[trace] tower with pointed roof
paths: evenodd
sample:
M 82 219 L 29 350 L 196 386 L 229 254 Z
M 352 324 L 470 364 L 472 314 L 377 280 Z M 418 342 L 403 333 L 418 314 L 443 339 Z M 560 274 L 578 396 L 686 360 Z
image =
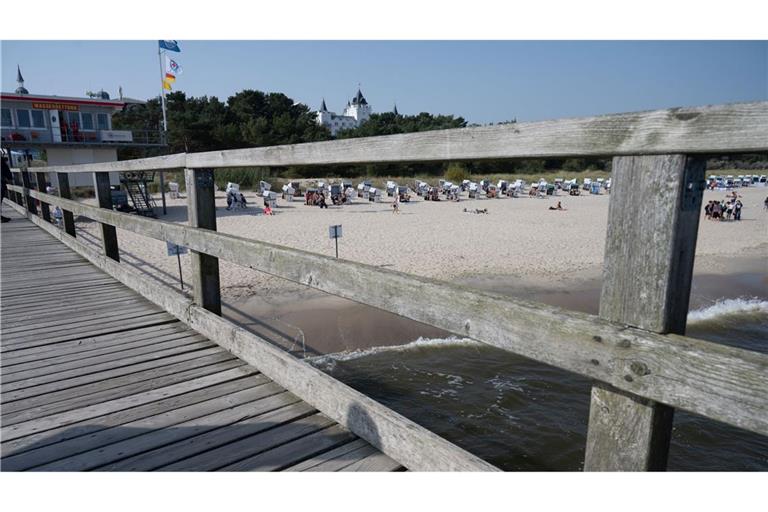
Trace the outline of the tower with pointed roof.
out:
M 356 94 L 348 105 L 344 112 L 344 116 L 352 117 L 357 121 L 358 126 L 368 120 L 372 111 L 370 106 L 359 88 L 358 89 Z
M 24 87 L 24 79 L 22 75 L 20 69 L 20 67 L 17 63 L 17 79 L 16 79 L 18 86 L 16 90 L 15 91 L 16 94 L 29 94 L 28 90 Z
M 372 109 L 363 95 L 359 87 L 357 93 L 347 104 L 342 115 L 328 111 L 324 97 L 323 99 L 320 108 L 316 113 L 316 121 L 318 125 L 326 126 L 334 137 L 341 130 L 353 129 L 358 127 L 369 119 L 372 112 Z

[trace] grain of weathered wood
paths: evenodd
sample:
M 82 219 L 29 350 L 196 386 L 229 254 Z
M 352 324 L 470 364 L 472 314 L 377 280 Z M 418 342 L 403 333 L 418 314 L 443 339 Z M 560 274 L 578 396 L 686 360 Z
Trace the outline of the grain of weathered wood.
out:
M 304 435 L 265 452 L 247 458 L 222 468 L 223 471 L 277 471 L 318 454 L 332 449 L 355 438 L 350 432 L 339 425 L 333 425 L 320 431 Z M 291 424 L 277 428 L 272 432 L 276 434 L 282 431 L 287 431 L 295 424 Z
M 36 187 L 39 192 L 46 192 L 46 172 L 35 172 L 36 182 Z M 41 216 L 46 222 L 50 222 L 51 218 L 49 205 L 45 202 L 41 201 L 40 204 Z
M 312 407 L 288 392 L 284 392 L 258 401 L 251 405 L 223 412 L 213 417 L 209 417 L 195 423 L 195 435 L 102 468 L 103 470 L 128 471 L 144 471 L 155 470 L 165 466 L 167 470 L 179 471 L 188 470 L 196 470 L 200 468 L 192 457 L 227 444 L 250 436 L 283 423 L 289 422 L 316 412 Z
M 337 471 L 351 464 L 360 458 L 378 450 L 362 439 L 357 439 L 331 450 L 310 458 L 300 463 L 285 469 L 285 471 L 291 472 L 310 471 Z
M 82 420 L 66 424 L 37 433 L 33 433 L 13 440 L 4 440 L 2 444 L 2 457 L 17 454 L 44 446 L 61 442 L 77 437 L 91 435 L 104 429 L 123 424 L 143 418 L 154 416 L 163 411 L 167 411 L 219 397 L 224 396 L 239 389 L 240 384 L 238 379 L 221 381 L 217 376 L 221 376 L 225 372 L 218 372 L 203 377 L 216 379 L 213 385 L 194 386 L 191 390 L 187 387 L 182 387 L 183 381 L 174 387 L 174 392 L 164 395 L 157 400 L 151 400 L 141 405 L 131 407 L 95 417 L 88 415 Z M 240 366 L 243 376 L 253 374 L 253 370 Z M 75 413 L 85 410 L 87 408 L 79 408 L 70 412 Z M 140 396 L 144 394 L 137 394 L 123 398 L 127 400 L 133 396 Z M 172 388 L 168 387 L 162 388 L 167 390 Z M 197 382 L 198 378 L 191 381 Z
M 3 377 L 10 377 L 17 374 L 45 368 L 57 371 L 71 364 L 88 365 L 103 359 L 124 357 L 141 351 L 159 350 L 172 344 L 181 344 L 205 340 L 202 336 L 188 333 L 173 333 L 169 335 L 157 335 L 147 338 L 131 337 L 130 341 L 101 347 L 87 352 L 70 353 L 67 351 L 59 355 L 42 359 L 38 358 L 3 366 Z
M 269 428 L 249 437 L 245 437 L 215 449 L 207 451 L 179 464 L 188 467 L 188 463 L 205 470 L 219 470 L 223 468 L 229 470 L 243 470 L 233 465 L 248 458 L 265 452 L 282 444 L 322 430 L 335 424 L 332 420 L 321 414 L 314 414 L 284 423 L 268 423 Z M 171 465 L 161 468 L 165 471 L 174 470 L 179 465 Z
M 672 109 L 571 119 L 434 131 L 303 144 L 186 154 L 186 167 L 277 166 L 358 163 L 438 161 L 516 158 L 550 158 L 580 156 L 604 156 L 650 154 L 739 152 L 768 150 L 768 102 L 749 103 Z
M 594 316 L 485 292 L 478 292 L 466 287 L 224 234 L 111 212 L 101 211 L 101 220 L 158 239 L 167 239 L 202 252 L 343 297 L 379 308 L 502 348 L 535 360 L 606 382 L 620 389 L 759 433 L 768 434 L 768 399 L 762 391 L 768 386 L 768 359 L 765 355 L 680 336 L 662 335 L 604 320 Z M 165 308 L 172 307 L 148 286 L 142 285 L 124 272 L 119 272 L 122 281 Z M 651 372 L 630 381 L 626 380 L 633 362 L 643 362 Z M 86 257 L 102 269 L 107 268 L 94 254 Z M 94 209 L 74 203 L 73 208 L 81 208 L 84 213 Z M 82 246 L 69 245 L 85 256 Z
M 17 369 L 13 372 L 3 372 L 3 385 L 18 382 L 26 385 L 32 382 L 49 381 L 66 378 L 73 375 L 85 374 L 102 370 L 106 368 L 120 367 L 161 358 L 184 351 L 192 351 L 204 346 L 210 346 L 208 341 L 202 335 L 191 338 L 170 340 L 137 347 L 133 347 L 117 353 L 112 353 L 84 358 L 80 358 L 66 362 L 60 362 L 52 366 L 32 367 L 28 366 Z
M 182 361 L 186 361 L 214 354 L 220 352 L 221 348 L 206 348 L 205 344 L 200 344 L 192 350 L 184 351 L 158 359 L 137 363 L 127 367 L 109 368 L 99 372 L 95 372 L 82 375 L 76 375 L 56 382 L 43 382 L 39 384 L 18 389 L 4 389 L 2 396 L 3 403 L 19 400 L 25 400 L 31 397 L 47 394 L 59 390 L 76 387 L 81 385 L 105 380 L 132 374 L 145 370 L 155 368 Z M 9 387 L 14 385 L 9 383 Z
M 93 175 L 96 198 L 99 207 L 110 210 L 113 210 L 112 203 L 109 172 L 94 172 Z M 116 261 L 120 261 L 117 235 L 115 227 L 108 224 L 101 223 L 101 228 L 102 248 L 105 254 L 110 258 Z
M 216 223 L 215 200 L 214 196 L 215 188 L 213 173 L 212 169 L 185 169 L 188 210 L 188 221 L 190 226 L 207 230 L 216 231 Z M 192 274 L 192 284 L 195 302 L 204 308 L 221 316 L 220 280 L 218 258 L 192 250 L 191 254 Z
M 50 174 L 56 178 L 56 189 L 60 198 L 72 200 L 72 199 L 68 175 L 65 173 L 53 171 Z M 64 230 L 69 236 L 76 237 L 76 230 L 73 213 L 68 210 L 62 209 L 62 221 L 64 226 Z
M 212 398 L 192 405 L 167 411 L 132 422 L 100 431 L 89 436 L 76 438 L 44 448 L 27 452 L 24 456 L 18 459 L 25 467 L 16 466 L 15 470 L 33 468 L 44 471 L 83 471 L 90 470 L 157 447 L 186 434 L 184 424 L 195 418 L 206 416 L 228 408 L 235 407 L 281 391 L 279 387 L 269 384 L 266 378 L 262 376 L 241 380 L 239 389 L 224 396 Z
M 85 172 L 89 173 L 94 172 L 118 172 L 152 170 L 158 170 L 163 169 L 168 170 L 181 169 L 185 167 L 185 153 L 147 158 L 87 164 L 60 166 L 51 166 L 46 168 L 47 172 L 64 174 L 79 173 Z
M 234 380 L 254 374 L 255 370 L 247 367 L 231 369 L 214 375 L 202 377 L 177 384 L 102 403 L 76 410 L 52 415 L 47 417 L 2 428 L 0 431 L 5 442 L 39 432 L 56 428 L 69 424 L 157 401 L 172 395 L 212 386 L 214 384 Z
M 704 183 L 705 160 L 678 155 L 618 157 L 613 160 L 613 180 L 605 254 L 604 275 L 600 304 L 600 317 L 660 333 L 684 334 L 688 309 L 696 241 Z M 665 470 L 675 410 L 670 407 L 598 383 L 592 391 L 585 463 L 586 471 L 615 470 Z M 625 379 L 642 379 L 650 370 L 640 357 L 631 363 Z
M 25 193 L 24 199 L 27 211 L 31 213 L 36 215 L 37 211 L 36 204 L 32 197 L 26 194 Z M 29 189 L 32 187 L 31 183 L 30 174 L 26 168 L 21 168 L 21 174 L 22 184 L 25 189 Z
M 145 391 L 178 383 L 187 380 L 243 366 L 242 362 L 222 352 L 202 359 L 196 359 L 130 375 L 131 379 L 117 378 L 107 380 L 36 397 L 22 401 L 12 402 L 3 406 L 3 425 L 10 425 L 54 414 L 72 410 L 123 397 Z M 147 380 L 141 380 L 145 375 Z
M 768 150 L 768 102 L 758 102 L 679 108 L 507 125 L 444 130 L 283 146 L 172 155 L 161 157 L 84 165 L 52 167 L 47 170 L 60 173 L 195 168 L 224 168 L 234 166 L 277 166 L 358 163 L 438 161 L 519 158 L 551 158 L 577 156 L 605 156 L 649 154 L 755 152 Z

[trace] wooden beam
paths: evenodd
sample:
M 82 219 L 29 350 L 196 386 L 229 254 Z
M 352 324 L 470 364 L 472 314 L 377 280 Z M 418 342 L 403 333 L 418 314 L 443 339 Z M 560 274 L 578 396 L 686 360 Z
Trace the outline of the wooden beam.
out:
M 69 200 L 72 199 L 70 188 L 68 175 L 64 173 L 55 172 L 51 174 L 56 179 L 56 187 L 59 197 Z M 76 230 L 74 220 L 73 211 L 62 208 L 62 218 L 64 226 L 64 231 L 72 237 L 76 237 Z
M 29 194 L 25 192 L 24 195 L 24 201 L 27 211 L 33 214 L 37 214 L 37 210 L 35 201 Z M 23 186 L 26 189 L 31 189 L 31 182 L 29 173 L 27 168 L 23 167 L 20 172 Z
M 97 202 L 99 207 L 113 211 L 109 173 L 105 172 L 94 172 L 94 186 Z M 101 223 L 102 245 L 105 255 L 116 261 L 120 261 L 116 227 L 105 223 Z
M 46 184 L 47 180 L 45 172 L 35 172 L 36 180 L 37 190 L 42 193 L 46 193 Z M 41 200 L 40 203 L 41 214 L 43 219 L 48 222 L 51 222 L 51 218 L 49 204 Z
M 187 154 L 186 167 L 277 166 L 464 160 L 519 158 L 560 158 L 578 156 L 606 156 L 646 154 L 748 152 L 768 150 L 768 102 L 760 102 L 670 109 L 593 117 L 423 132 L 312 143 Z
M 602 157 L 677 153 L 684 154 L 736 153 L 768 151 L 768 101 L 679 108 L 570 119 L 457 129 L 339 140 L 302 144 L 172 155 L 142 159 L 70 166 L 50 167 L 48 171 L 67 173 L 104 172 L 193 168 L 223 168 L 235 166 L 277 166 L 376 163 L 529 158 Z
M 166 170 L 182 169 L 185 168 L 185 153 L 146 158 L 109 162 L 100 162 L 98 163 L 47 167 L 46 172 L 64 173 L 67 174 L 76 173 L 109 172 L 146 171 L 165 169 Z
M 599 316 L 605 319 L 660 333 L 684 334 L 689 301 L 697 232 L 704 186 L 705 159 L 677 155 L 614 157 L 612 170 L 613 176 L 605 256 L 604 275 Z M 666 469 L 673 417 L 673 408 L 599 384 L 592 391 L 585 471 L 626 470 L 637 471 Z M 640 379 L 653 370 L 639 357 L 630 366 L 626 379 Z
M 466 336 L 529 358 L 608 383 L 619 389 L 764 435 L 768 433 L 768 355 L 687 337 L 659 334 L 587 314 L 471 289 L 463 286 L 212 231 L 100 209 L 80 203 L 43 195 L 44 199 L 82 215 L 160 240 L 166 240 L 242 265 Z
M 216 231 L 215 192 L 213 169 L 186 169 L 185 174 L 188 208 L 188 221 L 190 226 L 207 230 Z M 214 256 L 193 250 L 191 254 L 192 272 L 192 279 L 195 302 L 215 314 L 221 315 L 221 303 L 219 269 L 218 258 Z

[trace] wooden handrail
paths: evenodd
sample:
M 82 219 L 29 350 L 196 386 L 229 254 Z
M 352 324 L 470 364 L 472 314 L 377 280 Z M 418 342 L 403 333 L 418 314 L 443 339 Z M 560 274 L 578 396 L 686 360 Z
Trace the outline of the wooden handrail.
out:
M 180 154 L 158 157 L 105 163 L 46 167 L 45 172 L 73 173 L 148 170 L 171 170 L 187 168 L 221 168 L 245 166 L 284 166 L 497 159 L 587 157 L 678 153 L 685 154 L 736 153 L 768 151 L 768 101 L 681 108 L 504 125 L 465 128 L 277 146 Z
M 10 185 L 13 190 L 108 225 L 160 240 L 172 242 L 200 252 L 447 330 L 553 366 L 610 384 L 619 389 L 764 435 L 768 432 L 768 355 L 678 335 L 663 335 L 604 320 L 594 315 L 564 310 L 551 306 L 474 290 L 453 284 L 222 233 L 113 211 Z

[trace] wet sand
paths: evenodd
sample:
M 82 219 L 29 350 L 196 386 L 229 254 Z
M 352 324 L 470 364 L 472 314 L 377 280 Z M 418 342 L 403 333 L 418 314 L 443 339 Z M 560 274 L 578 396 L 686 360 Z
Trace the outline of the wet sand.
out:
M 374 347 L 406 344 L 421 338 L 446 338 L 451 333 L 368 306 L 313 290 L 306 290 L 298 292 L 288 292 L 270 299 L 269 303 L 257 297 L 227 302 L 223 311 L 225 316 L 300 357 L 307 357 Z M 512 276 L 487 277 L 477 276 L 460 280 L 461 285 L 515 298 L 521 298 L 562 308 L 593 314 L 598 314 L 601 285 L 600 268 L 583 273 L 586 276 L 542 284 L 536 280 L 526 280 Z M 726 275 L 695 272 L 692 285 L 690 310 L 699 309 L 721 299 L 747 297 L 768 300 L 768 261 L 756 258 L 731 258 L 728 264 L 732 272 Z M 698 266 L 705 268 L 720 264 L 715 262 Z

